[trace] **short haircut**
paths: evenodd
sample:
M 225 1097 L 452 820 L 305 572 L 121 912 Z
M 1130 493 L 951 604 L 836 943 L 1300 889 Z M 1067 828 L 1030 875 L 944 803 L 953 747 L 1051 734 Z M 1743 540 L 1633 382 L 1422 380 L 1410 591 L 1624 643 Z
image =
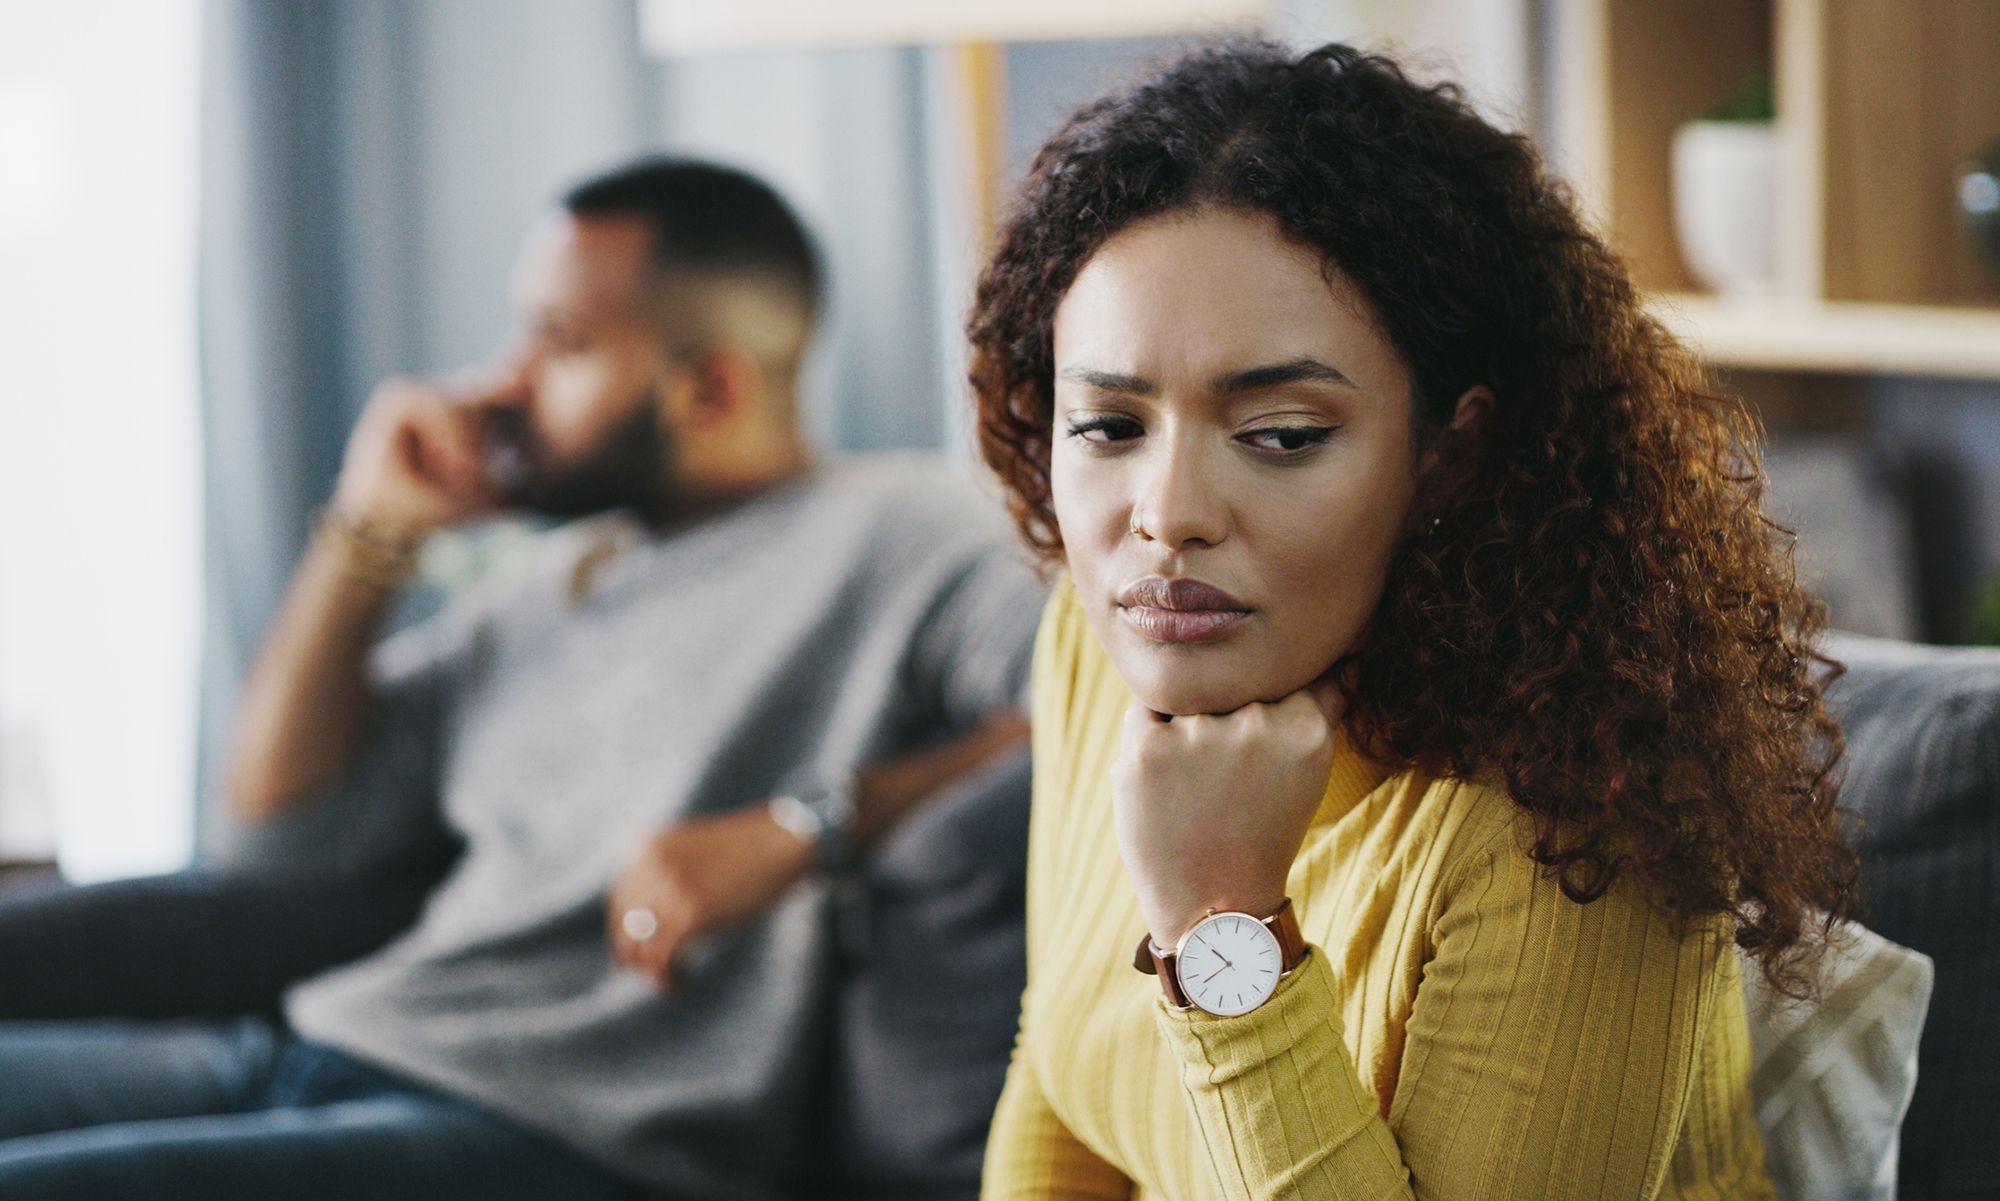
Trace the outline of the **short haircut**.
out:
M 672 156 L 648 156 L 578 183 L 562 197 L 562 207 L 577 217 L 641 217 L 651 226 L 653 263 L 664 274 L 769 280 L 795 294 L 809 322 L 817 316 L 821 304 L 822 277 L 818 256 L 809 234 L 788 204 L 768 184 L 743 171 L 713 163 Z

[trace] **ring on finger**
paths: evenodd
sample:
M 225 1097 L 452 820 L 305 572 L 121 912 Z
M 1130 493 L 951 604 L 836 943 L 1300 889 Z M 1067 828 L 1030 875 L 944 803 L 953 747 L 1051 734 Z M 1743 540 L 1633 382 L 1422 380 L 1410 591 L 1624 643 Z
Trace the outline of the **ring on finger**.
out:
M 620 927 L 625 935 L 635 941 L 642 942 L 648 941 L 658 932 L 660 925 L 657 914 L 649 908 L 642 906 L 636 906 L 626 909 L 620 918 Z

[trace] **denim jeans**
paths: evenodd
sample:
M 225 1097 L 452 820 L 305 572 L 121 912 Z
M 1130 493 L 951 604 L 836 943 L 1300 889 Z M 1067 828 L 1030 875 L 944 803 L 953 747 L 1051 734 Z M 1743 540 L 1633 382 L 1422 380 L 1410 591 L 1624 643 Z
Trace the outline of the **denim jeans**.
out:
M 0 1022 L 0 1197 L 10 1201 L 181 1201 L 319 1201 L 325 1199 L 385 1201 L 512 1201 L 628 1201 L 645 1195 L 568 1150 L 471 1105 L 395 1077 L 332 1049 L 301 1040 L 264 1018 L 221 1021 L 157 1022 L 98 1021 Z

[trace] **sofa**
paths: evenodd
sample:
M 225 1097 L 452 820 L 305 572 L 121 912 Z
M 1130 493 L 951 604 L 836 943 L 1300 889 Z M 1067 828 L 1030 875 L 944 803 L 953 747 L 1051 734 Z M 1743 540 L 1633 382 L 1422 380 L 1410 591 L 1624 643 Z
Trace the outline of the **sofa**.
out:
M 825 1179 L 801 1183 L 802 1196 L 973 1197 L 986 1120 L 1003 1075 L 1023 971 L 1020 925 L 1028 766 L 1019 756 L 921 809 L 878 850 L 864 876 L 834 894 L 826 919 L 845 956 L 828 1001 L 834 1034 L 823 1070 Z M 1845 796 L 1863 854 L 1866 925 L 1936 964 L 1931 1006 L 1918 1051 L 1917 1083 L 1901 1130 L 1898 1195 L 1908 1201 L 2000 1197 L 2000 702 L 2000 651 L 1940 648 L 1841 635 L 1828 648 L 1847 668 L 1828 693 L 1849 734 Z M 288 980 L 364 952 L 406 925 L 450 857 L 448 848 L 327 876 L 300 872 L 191 873 L 0 899 L 0 1016 L 223 1014 L 274 1008 Z
M 976 1197 L 987 1122 L 1001 1087 L 1026 971 L 1023 927 L 1029 767 L 1025 748 L 944 789 L 892 831 L 855 878 L 819 891 L 828 937 L 840 951 L 827 1002 L 831 1032 L 813 1089 L 820 1098 L 815 1177 L 790 1182 L 801 1198 L 951 1199 Z M 0 1020 L 76 1017 L 168 1018 L 276 1013 L 289 983 L 371 951 L 407 927 L 457 854 L 449 841 L 406 840 L 394 855 L 319 868 L 295 855 L 297 840 L 277 837 L 232 866 L 78 887 L 21 888 L 0 896 Z
M 1916 1085 L 1901 1131 L 1897 1195 L 1905 1201 L 1938 1201 L 2000 1197 L 2000 650 L 1934 647 L 1848 635 L 1829 640 L 1828 653 L 1846 666 L 1845 675 L 1829 688 L 1829 701 L 1847 729 L 1849 756 L 1843 803 L 1854 815 L 1863 868 L 1863 921 L 1874 932 L 1929 956 L 1936 969 L 1930 1005 L 1919 1046 Z

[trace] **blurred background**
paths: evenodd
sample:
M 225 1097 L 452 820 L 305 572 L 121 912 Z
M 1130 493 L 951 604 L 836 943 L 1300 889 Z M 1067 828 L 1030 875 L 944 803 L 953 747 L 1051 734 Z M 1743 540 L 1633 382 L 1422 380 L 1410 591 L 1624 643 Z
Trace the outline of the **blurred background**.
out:
M 237 685 L 334 474 L 346 432 L 377 378 L 481 362 L 509 332 L 505 283 L 522 234 L 569 180 L 643 151 L 668 150 L 719 158 L 765 175 L 792 200 L 818 236 L 833 279 L 830 315 L 809 369 L 810 426 L 828 449 L 913 447 L 966 456 L 961 316 L 997 207 L 1034 147 L 1066 110 L 1208 32 L 1249 28 L 1303 46 L 1338 37 L 1401 51 L 1421 75 L 1457 77 L 1492 121 L 1537 139 L 1675 327 L 1760 408 L 1769 431 L 1773 515 L 1801 529 L 1801 563 L 1844 629 L 1914 641 L 2000 643 L 2000 77 L 2000 5 L 1984 0 L 1848 5 L 1835 0 L 1019 0 L 1003 4 L 908 0 L 108 0 L 76 6 L 0 0 L 0 772 L 0 862 L 60 864 L 77 881 L 172 869 L 198 855 L 216 823 L 207 784 Z M 492 531 L 435 548 L 426 575 L 435 590 L 485 569 L 510 543 Z

